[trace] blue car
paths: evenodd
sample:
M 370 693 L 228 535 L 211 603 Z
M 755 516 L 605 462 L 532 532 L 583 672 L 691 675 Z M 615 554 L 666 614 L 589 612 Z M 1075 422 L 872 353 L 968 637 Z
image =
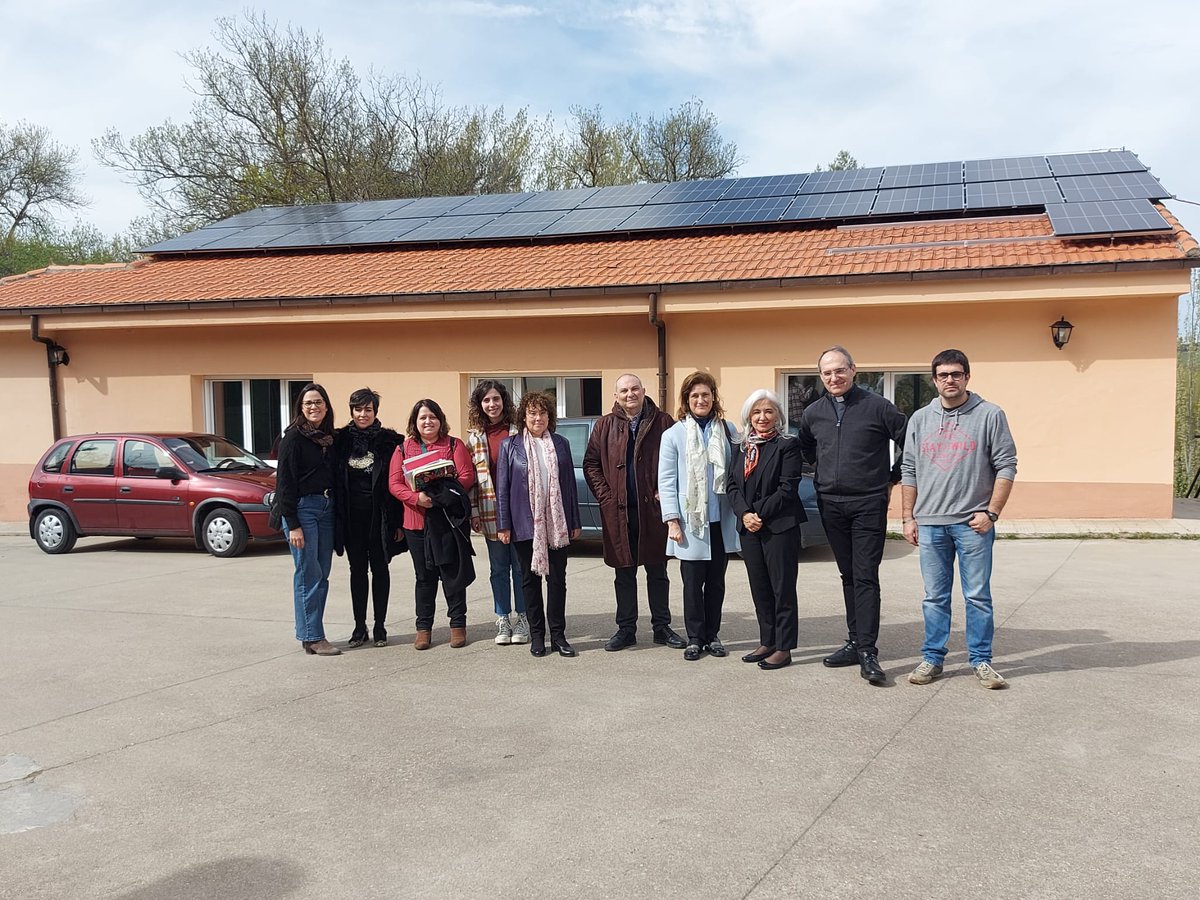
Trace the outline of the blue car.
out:
M 598 417 L 572 417 L 558 419 L 556 432 L 568 440 L 571 448 L 582 522 L 582 540 L 601 540 L 601 518 L 598 502 L 587 485 L 583 475 L 582 463 L 592 428 Z M 806 472 L 798 490 L 808 519 L 801 527 L 802 546 L 807 547 L 826 544 L 827 540 L 818 510 L 815 489 L 811 473 L 806 465 Z

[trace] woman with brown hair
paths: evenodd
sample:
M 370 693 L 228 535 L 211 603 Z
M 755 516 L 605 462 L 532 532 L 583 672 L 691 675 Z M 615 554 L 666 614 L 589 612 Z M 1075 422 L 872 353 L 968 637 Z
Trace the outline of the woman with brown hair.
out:
M 497 624 L 495 643 L 499 645 L 528 643 L 530 639 L 529 625 L 521 585 L 521 569 L 514 545 L 500 541 L 497 534 L 495 478 L 500 447 L 505 439 L 520 432 L 516 422 L 516 411 L 507 388 L 502 381 L 486 379 L 477 384 L 468 401 L 468 430 L 467 442 L 476 471 L 476 482 L 471 492 L 472 508 L 471 530 L 484 535 L 490 564 L 490 581 Z M 514 611 L 517 615 L 515 621 L 509 618 Z
M 334 438 L 334 416 L 327 392 L 320 384 L 309 383 L 296 398 L 293 418 L 280 441 L 276 481 L 277 500 L 294 565 L 293 585 L 296 637 L 309 655 L 334 656 L 342 654 L 324 637 L 323 618 L 328 593 L 334 541 L 333 455 L 330 451 Z
M 455 479 L 465 492 L 475 484 L 475 470 L 464 443 L 450 436 L 446 417 L 439 404 L 431 399 L 422 399 L 415 404 L 408 421 L 407 438 L 392 456 L 388 485 L 392 494 L 404 504 L 403 527 L 415 574 L 416 633 L 413 648 L 424 651 L 432 646 L 432 631 L 440 571 L 426 562 L 426 513 L 435 506 L 429 492 L 409 483 L 403 466 L 406 458 L 428 453 L 439 459 L 452 460 Z M 466 588 L 444 585 L 448 610 L 452 649 L 466 646 Z
M 551 650 L 566 658 L 578 655 L 565 637 L 566 568 L 569 542 L 580 535 L 581 523 L 571 451 L 568 441 L 556 433 L 556 402 L 550 394 L 535 391 L 523 395 L 517 415 L 521 433 L 506 439 L 501 446 L 497 470 L 497 533 L 500 541 L 514 546 L 522 568 L 522 586 L 531 632 L 530 653 L 536 657 L 546 656 L 545 637 L 548 625 Z M 547 580 L 546 604 L 543 612 L 542 578 Z
M 688 643 L 683 654 L 685 660 L 696 661 L 705 651 L 716 658 L 728 655 L 719 637 L 724 596 L 728 553 L 741 550 L 734 516 L 725 487 L 737 431 L 725 420 L 715 380 L 708 372 L 696 371 L 683 380 L 679 394 L 678 422 L 662 435 L 658 472 L 658 488 L 663 520 L 668 526 L 667 555 L 679 558 L 683 588 L 683 604 Z

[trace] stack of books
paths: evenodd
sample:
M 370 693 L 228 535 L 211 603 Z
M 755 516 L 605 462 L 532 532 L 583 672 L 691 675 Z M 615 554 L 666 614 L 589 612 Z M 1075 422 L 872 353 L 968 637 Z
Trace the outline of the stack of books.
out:
M 455 478 L 457 474 L 453 460 L 442 457 L 440 451 L 428 451 L 417 455 L 405 458 L 403 464 L 403 471 L 405 478 L 412 490 L 419 492 L 424 491 L 429 484 L 441 478 Z

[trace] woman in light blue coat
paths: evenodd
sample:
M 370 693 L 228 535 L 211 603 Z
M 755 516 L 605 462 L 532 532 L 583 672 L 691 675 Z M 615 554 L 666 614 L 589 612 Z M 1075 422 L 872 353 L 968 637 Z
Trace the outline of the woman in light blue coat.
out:
M 684 617 L 688 640 L 683 659 L 695 662 L 705 651 L 717 658 L 728 655 L 719 638 L 728 553 L 741 550 L 735 517 L 724 490 L 737 431 L 725 421 L 714 377 L 704 372 L 694 372 L 682 381 L 677 421 L 661 438 L 658 484 L 663 520 L 668 526 L 667 555 L 679 558 L 684 592 Z

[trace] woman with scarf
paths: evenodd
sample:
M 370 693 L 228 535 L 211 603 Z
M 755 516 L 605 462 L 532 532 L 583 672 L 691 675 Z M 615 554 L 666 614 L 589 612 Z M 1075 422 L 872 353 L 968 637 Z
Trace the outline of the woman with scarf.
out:
M 490 567 L 490 580 L 497 623 L 496 645 L 529 643 L 530 638 L 529 625 L 521 585 L 521 570 L 514 545 L 501 542 L 497 536 L 495 479 L 500 445 L 507 438 L 520 432 L 516 424 L 516 413 L 506 385 L 499 381 L 486 379 L 477 384 L 468 401 L 468 430 L 467 442 L 476 471 L 476 483 L 471 492 L 472 509 L 471 528 L 485 537 Z M 518 616 L 510 621 L 510 614 L 515 611 Z
M 334 440 L 333 413 L 327 392 L 321 385 L 310 383 L 302 390 L 295 403 L 293 418 L 280 441 L 277 469 L 276 494 L 294 565 L 293 583 L 296 635 L 308 655 L 339 656 L 341 652 L 325 639 L 323 617 L 327 598 L 334 543 L 333 455 L 330 451 Z
M 355 625 L 348 645 L 352 648 L 360 647 L 369 639 L 366 618 L 368 592 L 373 600 L 373 628 L 369 636 L 376 647 L 387 646 L 386 621 L 390 590 L 389 560 L 404 547 L 394 539 L 402 519 L 399 504 L 390 494 L 388 486 L 389 465 L 400 438 L 396 432 L 383 426 L 377 416 L 380 396 L 368 387 L 352 392 L 349 399 L 351 423 L 336 431 L 333 444 L 336 510 L 334 550 L 340 555 L 345 551 L 349 563 L 351 600 Z
M 667 555 L 679 558 L 683 589 L 684 618 L 688 637 L 683 659 L 695 662 L 705 651 L 716 658 L 728 655 L 719 637 L 728 553 L 740 550 L 735 518 L 726 490 L 735 432 L 725 420 L 714 377 L 698 370 L 685 378 L 681 386 L 677 422 L 661 436 L 658 487 L 663 519 L 668 527 Z
M 743 404 L 741 419 L 747 436 L 733 459 L 728 478 L 727 491 L 741 537 L 741 547 L 759 626 L 759 647 L 742 657 L 742 662 L 758 664 L 764 671 L 788 667 L 798 638 L 797 579 L 800 544 L 799 524 L 807 520 L 798 493 L 803 461 L 798 441 L 787 433 L 786 417 L 777 394 L 762 388 L 752 393 Z
M 404 472 L 404 459 L 431 452 L 437 458 L 453 461 L 454 477 L 465 492 L 475 484 L 475 470 L 465 445 L 450 435 L 446 417 L 439 404 L 431 399 L 421 399 L 414 405 L 407 425 L 407 438 L 392 456 L 389 477 L 390 492 L 403 503 L 403 528 L 415 575 L 415 601 L 416 613 L 414 650 L 428 650 L 432 645 L 432 630 L 436 606 L 437 587 L 442 573 L 437 567 L 428 564 L 426 552 L 426 512 L 435 506 L 430 494 L 411 485 Z M 466 620 L 467 607 L 465 586 L 452 588 L 444 583 L 449 619 L 451 648 L 461 648 L 467 645 Z
M 577 654 L 565 637 L 566 566 L 569 542 L 580 535 L 581 523 L 572 458 L 568 441 L 556 433 L 556 401 L 550 394 L 535 391 L 523 395 L 517 415 L 521 433 L 505 439 L 501 446 L 497 466 L 497 532 L 500 541 L 514 546 L 522 568 L 522 587 L 531 632 L 530 651 L 534 657 L 546 656 L 545 637 L 548 625 L 551 650 L 567 658 Z M 543 612 L 542 579 L 547 581 L 546 604 Z

